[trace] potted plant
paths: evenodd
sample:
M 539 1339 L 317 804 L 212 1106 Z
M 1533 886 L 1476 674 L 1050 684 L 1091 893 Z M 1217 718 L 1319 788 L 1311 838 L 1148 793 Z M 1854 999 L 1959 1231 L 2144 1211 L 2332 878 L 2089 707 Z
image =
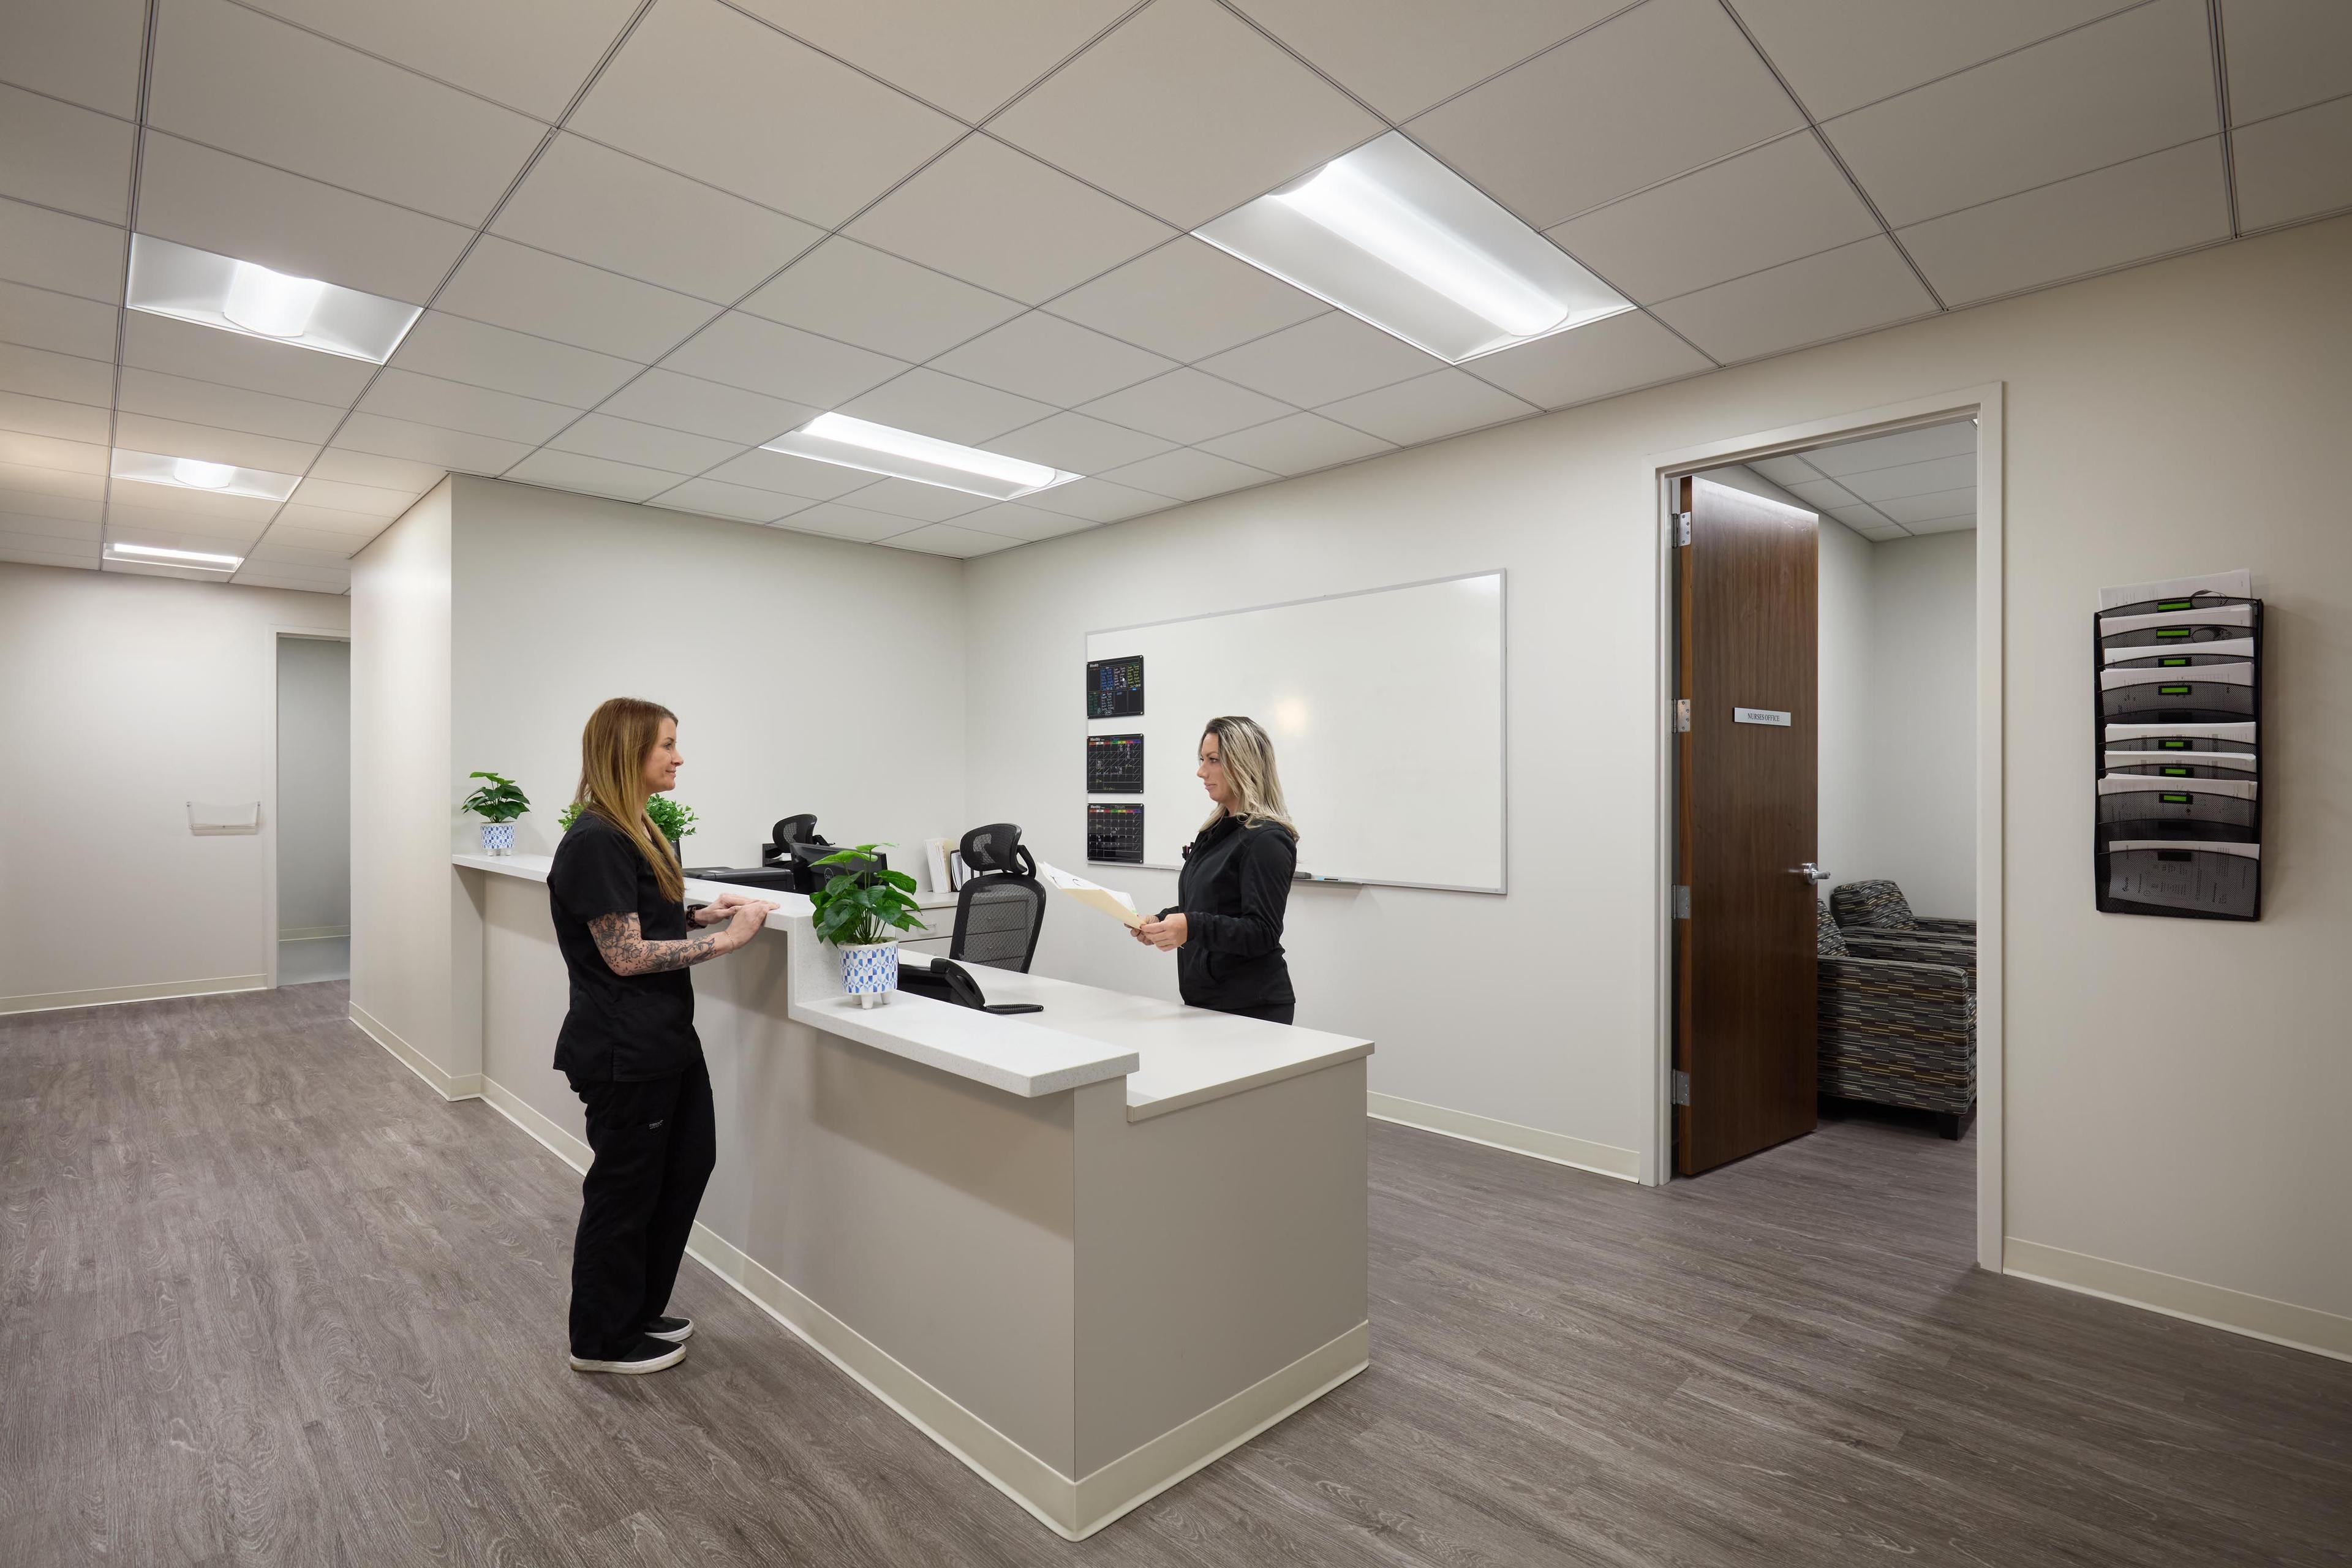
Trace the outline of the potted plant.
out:
M 491 772 L 475 771 L 467 777 L 488 781 L 466 798 L 460 808 L 486 818 L 480 829 L 482 853 L 493 856 L 511 855 L 515 843 L 513 822 L 530 808 L 527 796 L 515 781 Z
M 646 803 L 646 814 L 667 838 L 682 864 L 682 839 L 695 831 L 696 814 L 691 807 L 677 802 L 667 795 L 655 795 Z
M 897 988 L 898 969 L 898 941 L 891 931 L 927 928 L 918 917 L 915 879 L 905 873 L 881 868 L 875 850 L 885 846 L 868 844 L 845 847 L 813 863 L 816 866 L 843 868 L 818 887 L 811 900 L 815 935 L 841 948 L 845 989 L 867 1008 Z

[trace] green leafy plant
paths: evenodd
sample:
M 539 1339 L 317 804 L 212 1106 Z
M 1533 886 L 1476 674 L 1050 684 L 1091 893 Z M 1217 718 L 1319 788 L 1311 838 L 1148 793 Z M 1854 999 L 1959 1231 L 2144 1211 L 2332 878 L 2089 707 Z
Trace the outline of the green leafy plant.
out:
M 490 781 L 474 791 L 462 804 L 461 809 L 477 814 L 490 823 L 507 823 L 517 819 L 530 809 L 529 798 L 515 781 L 491 772 L 474 771 L 467 777 Z
M 656 827 L 675 845 L 695 831 L 696 814 L 693 809 L 666 795 L 656 795 L 647 799 L 646 813 Z
M 576 800 L 569 804 L 559 816 L 557 825 L 560 831 L 568 831 L 585 808 L 583 802 Z
M 817 866 L 848 868 L 822 884 L 811 897 L 815 932 L 821 941 L 840 945 L 863 945 L 885 942 L 894 931 L 928 929 L 918 917 L 915 879 L 905 873 L 881 868 L 876 850 L 888 846 L 867 844 L 845 847 L 813 863 Z

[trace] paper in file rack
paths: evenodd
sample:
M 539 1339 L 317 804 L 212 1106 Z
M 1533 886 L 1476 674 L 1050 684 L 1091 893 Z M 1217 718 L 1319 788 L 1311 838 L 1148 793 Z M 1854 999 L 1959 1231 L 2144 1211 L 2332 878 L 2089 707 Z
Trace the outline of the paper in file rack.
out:
M 2204 780 L 2111 774 L 2097 780 L 2098 820 L 2102 829 L 2160 831 L 2183 839 L 2252 842 L 2259 827 L 2259 784 L 2252 779 Z
M 2106 721 L 2231 721 L 2254 716 L 2259 700 L 2255 661 L 2248 661 L 2171 668 L 2102 668 L 2098 673 L 2101 717 Z
M 2109 747 L 2104 754 L 2103 764 L 2106 773 L 2189 779 L 2252 778 L 2258 771 L 2258 759 L 2252 752 L 2131 750 Z
M 2241 750 L 2252 752 L 2257 742 L 2257 725 L 2253 721 L 2214 723 L 2109 723 L 2105 726 L 2105 741 L 2110 747 L 2124 742 L 2141 742 L 2145 749 L 2202 751 Z
M 2248 628 L 2253 625 L 2253 606 L 2248 604 L 2215 604 L 2199 609 L 2121 615 L 2103 614 L 2097 617 L 2098 635 L 2105 640 L 2123 637 L 2136 637 L 2157 640 L 2152 634 L 2186 627 L 2190 631 L 2188 637 L 2162 639 L 2192 641 L 2239 634 L 2232 628 Z
M 2252 844 L 2201 843 L 2163 839 L 2119 839 L 2105 845 L 2097 857 L 2101 872 L 2098 907 L 2107 912 L 2173 914 L 2209 918 L 2252 920 L 2258 917 L 2260 902 L 2260 847 Z
M 2250 568 L 2215 574 L 2164 580 L 2100 589 L 2098 608 L 2104 612 L 2151 601 L 2194 599 L 2200 595 L 2243 600 L 2252 598 L 2252 574 Z
M 1116 919 L 1131 929 L 1143 923 L 1143 917 L 1138 912 L 1130 896 L 1125 892 L 1104 888 L 1087 879 L 1061 870 L 1040 860 L 1037 867 L 1040 877 L 1050 886 Z
M 2137 643 L 2118 645 L 2111 639 L 2102 649 L 2103 661 L 2109 667 L 2144 665 L 2149 668 L 2167 668 L 2154 661 L 2168 659 L 2193 660 L 2200 664 L 2228 659 L 2251 660 L 2255 646 L 2251 637 L 2179 643 Z

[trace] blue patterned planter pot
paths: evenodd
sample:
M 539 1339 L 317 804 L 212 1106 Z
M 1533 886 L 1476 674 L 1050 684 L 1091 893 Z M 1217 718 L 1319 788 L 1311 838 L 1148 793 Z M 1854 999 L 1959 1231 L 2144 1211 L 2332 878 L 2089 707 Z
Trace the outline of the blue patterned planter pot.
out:
M 898 987 L 898 943 L 892 942 L 874 944 L 845 944 L 841 947 L 845 990 L 859 999 L 861 1006 L 870 1007 Z
M 513 854 L 515 845 L 515 829 L 512 823 L 484 823 L 480 829 L 483 854 L 493 856 L 505 856 Z

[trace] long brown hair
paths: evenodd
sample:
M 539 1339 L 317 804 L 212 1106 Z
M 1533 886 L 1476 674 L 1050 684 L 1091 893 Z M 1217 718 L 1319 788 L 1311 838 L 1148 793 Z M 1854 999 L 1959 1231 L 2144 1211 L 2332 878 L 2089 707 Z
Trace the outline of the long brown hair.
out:
M 651 866 L 666 899 L 683 900 L 683 872 L 670 844 L 647 816 L 646 807 L 651 793 L 645 783 L 645 763 L 659 742 L 661 721 L 676 722 L 676 714 L 659 704 L 635 698 L 614 698 L 600 704 L 588 720 L 582 735 L 582 772 L 574 800 L 585 810 L 593 812 L 627 834 Z
M 1233 813 L 1248 827 L 1269 822 L 1285 829 L 1296 841 L 1298 832 L 1287 811 L 1269 736 L 1255 720 L 1245 716 L 1225 716 L 1211 719 L 1204 727 L 1202 739 L 1213 733 L 1220 740 L 1220 758 L 1228 780 L 1240 797 L 1240 808 Z M 1202 827 L 1213 826 L 1226 812 L 1221 805 L 1209 816 Z

